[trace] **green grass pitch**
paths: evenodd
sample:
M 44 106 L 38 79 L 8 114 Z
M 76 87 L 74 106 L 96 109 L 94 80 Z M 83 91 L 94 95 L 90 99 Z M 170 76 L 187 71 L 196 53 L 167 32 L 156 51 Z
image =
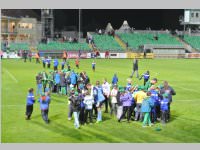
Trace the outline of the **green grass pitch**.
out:
M 196 143 L 200 142 L 200 90 L 199 86 L 200 64 L 200 60 L 195 59 L 193 60 L 180 59 L 176 60 L 139 60 L 139 73 L 141 74 L 147 70 L 150 70 L 151 77 L 157 77 L 160 84 L 163 80 L 167 80 L 173 87 L 177 93 L 177 95 L 173 97 L 173 102 L 171 106 L 171 111 L 172 117 L 170 122 L 165 127 L 158 123 L 152 127 L 142 128 L 141 122 L 131 122 L 129 125 L 126 121 L 118 123 L 116 119 L 108 114 L 103 113 L 103 122 L 100 124 L 96 124 L 83 126 L 80 130 L 74 129 L 73 120 L 68 121 L 67 117 L 68 109 L 67 97 L 54 94 L 51 95 L 52 103 L 51 101 L 49 113 L 50 124 L 45 124 L 41 116 L 38 102 L 35 103 L 31 121 L 25 120 L 25 109 L 27 90 L 28 88 L 32 87 L 36 90 L 36 83 L 35 79 L 36 73 L 43 70 L 42 64 L 35 64 L 35 61 L 25 63 L 21 60 L 11 59 L 9 60 L 2 60 L 2 71 L 1 75 L 2 79 L 2 104 L 1 108 L 2 114 L 2 134 L 2 143 L 120 143 L 163 143 L 180 143 L 184 142 L 189 143 Z M 85 60 L 81 59 L 79 72 L 85 70 L 88 74 L 92 83 L 94 84 L 96 80 L 102 80 L 105 76 L 110 83 L 114 73 L 118 74 L 120 85 L 126 85 L 126 79 L 130 76 L 132 67 L 132 59 L 112 59 L 108 60 L 100 59 L 96 59 L 96 72 L 92 72 L 92 66 L 91 68 L 92 59 Z M 132 82 L 142 84 L 144 81 L 139 81 L 134 77 Z M 75 68 L 74 60 L 70 60 L 71 68 Z M 160 131 L 154 131 L 159 125 L 162 130 Z

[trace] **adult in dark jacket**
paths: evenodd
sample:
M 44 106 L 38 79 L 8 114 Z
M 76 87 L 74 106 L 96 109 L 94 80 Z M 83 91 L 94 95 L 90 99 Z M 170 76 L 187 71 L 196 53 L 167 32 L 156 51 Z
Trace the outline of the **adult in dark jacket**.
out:
M 164 81 L 163 84 L 163 86 L 160 90 L 160 94 L 164 95 L 162 94 L 168 94 L 169 104 L 168 102 L 169 107 L 168 114 L 168 119 L 170 119 L 170 105 L 172 101 L 172 95 L 176 95 L 176 93 L 174 89 L 170 86 L 169 85 L 167 81 Z
M 134 74 L 135 71 L 136 73 L 136 77 L 139 78 L 138 69 L 138 59 L 134 59 L 133 64 L 133 68 L 132 73 L 130 77 L 132 78 Z

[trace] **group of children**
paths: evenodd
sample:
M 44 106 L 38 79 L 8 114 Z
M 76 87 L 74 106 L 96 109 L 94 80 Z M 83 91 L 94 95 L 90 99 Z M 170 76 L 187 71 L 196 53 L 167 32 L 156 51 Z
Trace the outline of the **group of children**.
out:
M 51 67 L 51 61 L 52 61 L 50 57 L 44 57 L 42 60 L 43 64 L 43 68 L 47 68 L 46 67 L 50 69 Z M 70 66 L 69 61 L 67 61 L 67 59 L 63 59 L 63 61 L 61 63 L 61 70 L 63 70 L 67 64 L 67 68 L 69 71 L 71 67 Z M 56 57 L 53 61 L 54 71 L 58 70 L 59 62 L 57 58 Z M 77 59 L 76 57 L 75 61 L 75 65 L 78 70 L 79 68 L 80 62 L 78 57 Z M 95 71 L 96 63 L 94 60 L 92 63 L 92 70 Z
M 131 79 L 127 79 L 127 86 L 119 86 L 117 74 L 114 74 L 112 80 L 112 84 L 109 84 L 105 78 L 102 83 L 100 81 L 96 81 L 96 85 L 92 85 L 88 76 L 84 71 L 80 73 L 76 73 L 68 67 L 68 69 L 62 68 L 64 70 L 58 71 L 56 67 L 55 71 L 50 71 L 48 75 L 46 72 L 41 72 L 36 76 L 37 88 L 37 95 L 41 95 L 39 100 L 41 108 L 42 117 L 46 123 L 49 123 L 48 115 L 48 111 L 50 102 L 50 93 L 56 93 L 69 96 L 68 97 L 69 110 L 68 115 L 68 120 L 71 120 L 73 114 L 75 128 L 77 129 L 80 128 L 80 125 L 91 124 L 95 122 L 99 124 L 102 120 L 102 109 L 105 104 L 105 113 L 108 113 L 108 105 L 110 108 L 110 114 L 111 116 L 115 115 L 119 123 L 124 119 L 127 119 L 128 124 L 132 121 L 143 121 L 143 127 L 150 126 L 157 122 L 161 120 L 162 124 L 168 122 L 170 118 L 170 105 L 172 101 L 172 95 L 176 94 L 173 88 L 169 86 L 167 81 L 164 81 L 163 85 L 156 86 L 157 81 L 156 77 L 150 80 L 150 75 L 149 71 L 143 74 L 139 79 L 140 80 L 144 77 L 144 85 L 133 85 Z M 34 100 L 33 89 L 30 89 L 27 98 L 27 104 L 26 119 L 30 119 L 33 109 Z

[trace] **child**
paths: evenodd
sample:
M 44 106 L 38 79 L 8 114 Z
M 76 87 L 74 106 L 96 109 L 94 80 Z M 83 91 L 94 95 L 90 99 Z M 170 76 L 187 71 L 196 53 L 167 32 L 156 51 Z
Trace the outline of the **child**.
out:
M 106 78 L 104 78 L 102 86 L 103 92 L 105 99 L 105 113 L 108 113 L 108 103 L 111 109 L 110 95 L 110 84 L 108 83 Z
M 136 108 L 135 117 L 135 121 L 139 120 L 138 119 L 138 117 L 141 122 L 142 120 L 142 114 L 140 110 L 141 110 L 142 103 L 143 101 L 146 97 L 146 93 L 144 91 L 144 86 L 139 86 L 141 87 L 138 87 L 139 92 L 138 90 L 134 95 L 134 99 L 136 103 Z
M 97 106 L 96 104 L 97 110 L 97 122 L 95 123 L 100 123 L 102 120 L 102 109 L 101 111 L 103 102 L 105 99 L 105 98 L 103 94 L 103 91 L 102 86 L 101 86 L 99 81 L 96 81 L 96 87 L 95 85 L 94 89 L 93 93 L 94 91 L 94 96 L 96 96 L 97 100 Z
M 48 57 L 46 60 L 47 64 L 47 66 L 50 70 L 51 61 L 50 57 L 49 59 Z
M 68 119 L 69 120 L 71 120 L 73 112 L 72 108 L 72 104 L 70 100 L 71 97 L 74 96 L 75 92 L 74 88 L 71 88 L 71 90 L 69 96 L 69 101 L 68 102 L 69 106 Z
M 150 77 L 150 72 L 148 71 L 142 75 L 139 79 L 140 81 L 143 77 L 144 79 L 144 87 L 146 83 L 149 79 Z
M 164 94 L 163 95 L 163 100 L 161 100 L 161 105 L 160 103 L 161 111 L 161 120 L 163 124 L 164 124 L 169 121 L 168 118 L 169 120 L 168 116 L 169 106 L 169 98 L 167 97 L 169 97 L 167 93 L 166 93 Z
M 121 116 L 118 121 L 119 123 L 125 116 L 127 112 L 127 119 L 128 123 L 130 123 L 131 113 L 131 109 L 130 111 L 132 100 L 132 99 L 131 95 L 127 92 L 126 93 L 124 89 L 121 90 L 122 94 L 120 96 L 120 101 L 122 102 L 123 106 L 123 112 Z
M 73 113 L 74 117 L 74 124 L 76 129 L 79 129 L 80 128 L 79 121 L 80 107 L 81 102 L 81 98 L 78 94 L 78 92 L 74 92 L 76 93 L 69 98 L 69 99 L 71 103 Z
M 34 94 L 33 93 L 34 89 L 32 88 L 31 87 L 28 91 L 27 99 L 26 108 L 26 120 L 30 120 L 31 114 L 32 116 L 33 108 L 33 104 L 35 103 Z
M 153 85 L 154 85 L 158 82 L 157 78 L 153 78 L 151 81 L 147 81 L 144 86 L 144 88 L 146 91 L 150 89 L 149 88 Z
M 132 87 L 132 81 L 129 77 L 127 80 L 127 82 L 128 82 L 126 86 L 126 91 L 129 91 Z
M 76 86 L 77 82 L 77 78 L 78 78 L 76 73 L 75 73 L 73 69 L 70 74 L 70 82 L 73 86 L 74 88 Z
M 60 83 L 61 89 L 60 90 L 60 94 L 65 95 L 66 95 L 66 83 L 65 74 L 62 72 L 60 76 Z
M 123 104 L 120 100 L 120 96 L 121 96 L 124 90 L 124 87 L 120 86 L 119 85 L 119 89 L 116 97 L 117 99 L 117 106 L 118 104 L 117 109 L 117 119 L 120 119 L 121 116 L 123 111 Z
M 54 59 L 54 71 L 58 70 L 58 66 L 59 64 L 58 59 Z
M 119 84 L 118 83 L 118 78 L 116 73 L 115 73 L 112 79 L 112 86 Z
M 95 68 L 96 64 L 94 60 L 92 63 L 92 68 L 93 72 L 95 72 Z
M 85 110 L 84 97 L 84 95 L 80 93 L 79 94 L 81 98 L 80 109 L 79 121 L 81 125 L 84 125 L 85 123 L 85 119 L 84 117 L 85 113 L 84 115 Z
M 90 90 L 86 90 L 85 93 L 86 94 L 84 98 L 84 101 L 83 101 L 85 105 L 85 113 L 84 117 L 85 119 L 85 123 L 87 123 L 88 113 L 89 113 L 90 124 L 94 123 L 92 121 L 92 109 L 94 101 L 93 94 L 90 94 L 92 93 L 88 91 Z
M 63 62 L 61 64 L 61 70 L 63 70 L 65 65 L 65 61 L 63 59 Z
M 36 60 L 36 64 L 41 62 L 39 60 L 40 58 L 40 57 L 39 53 L 36 53 L 35 56 Z
M 47 81 L 48 77 L 47 74 L 44 70 L 42 73 L 42 83 L 44 93 L 45 91 L 45 90 L 48 80 Z
M 43 68 L 47 67 L 46 66 L 46 58 L 44 57 L 42 61 L 43 63 Z
M 48 124 L 49 123 L 48 114 L 49 110 L 50 98 L 49 96 L 44 94 L 43 92 L 41 95 L 41 96 L 38 101 L 40 104 L 40 106 L 42 117 L 46 124 L 47 123 Z
M 146 127 L 148 123 L 149 126 L 152 126 L 150 116 L 151 109 L 153 106 L 154 105 L 152 100 L 150 96 L 151 96 L 151 92 L 147 92 L 147 97 L 143 100 L 141 108 L 141 112 L 144 114 L 143 127 Z
M 117 113 L 117 96 L 118 90 L 117 85 L 114 85 L 114 86 L 111 92 L 111 105 L 112 103 L 111 112 L 111 116 L 113 113 L 113 111 L 116 117 Z
M 60 88 L 60 75 L 58 71 L 56 71 L 54 79 L 55 81 L 55 86 L 57 94 L 59 94 Z
M 80 69 L 79 68 L 79 59 L 77 57 L 75 61 L 76 68 Z
M 53 78 L 54 74 L 53 76 L 53 71 L 50 71 L 48 76 L 48 80 L 49 88 L 52 93 L 53 90 L 53 88 L 54 82 Z
M 39 72 L 37 76 L 36 76 L 37 90 L 37 95 L 41 94 L 42 92 L 42 73 Z
M 71 71 L 71 69 L 70 65 L 67 65 L 67 71 Z
M 159 119 L 160 117 L 160 107 L 159 96 L 157 91 L 155 85 L 152 85 L 150 88 L 151 95 L 151 99 L 153 100 L 154 105 L 151 112 L 151 119 L 152 123 L 156 122 L 158 117 Z

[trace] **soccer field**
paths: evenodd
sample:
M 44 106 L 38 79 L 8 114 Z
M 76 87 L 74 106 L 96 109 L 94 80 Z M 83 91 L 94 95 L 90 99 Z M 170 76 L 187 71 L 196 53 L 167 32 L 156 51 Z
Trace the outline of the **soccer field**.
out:
M 141 74 L 148 70 L 150 71 L 151 78 L 155 77 L 158 78 L 158 86 L 163 80 L 167 80 L 171 86 L 175 89 L 177 95 L 173 97 L 173 102 L 171 105 L 171 112 L 172 116 L 170 122 L 163 126 L 162 124 L 158 123 L 152 127 L 142 128 L 142 123 L 133 121 L 129 124 L 125 121 L 118 123 L 116 119 L 108 114 L 103 113 L 103 122 L 99 124 L 87 125 L 83 126 L 78 130 L 74 128 L 73 120 L 69 121 L 67 117 L 68 109 L 68 101 L 66 96 L 59 96 L 55 94 L 50 95 L 52 100 L 50 105 L 49 114 L 50 124 L 45 124 L 42 119 L 38 101 L 34 105 L 34 109 L 31 120 L 25 120 L 25 115 L 26 97 L 28 88 L 32 87 L 36 90 L 36 85 L 35 76 L 39 71 L 43 71 L 42 64 L 35 64 L 35 61 L 25 63 L 21 60 L 1 60 L 2 70 L 1 76 L 2 78 L 2 100 L 1 105 L 2 117 L 1 122 L 2 126 L 2 130 L 1 134 L 2 138 L 2 143 L 71 143 L 116 143 L 120 142 L 125 143 L 174 143 L 172 142 L 181 143 L 196 143 L 200 142 L 200 90 L 199 86 L 200 64 L 200 60 L 196 59 L 190 60 L 183 59 L 177 60 L 139 60 L 139 73 Z M 114 73 L 117 73 L 119 80 L 119 85 L 126 85 L 126 79 L 130 76 L 132 67 L 132 59 L 109 59 L 111 60 L 99 59 L 96 60 L 96 72 L 93 72 L 91 67 L 92 59 L 82 60 L 81 58 L 80 63 L 80 69 L 73 69 L 76 71 L 86 71 L 89 76 L 92 83 L 94 84 L 97 79 L 101 81 L 105 76 L 110 83 Z M 142 84 L 143 80 L 139 81 L 134 75 L 133 84 Z M 72 68 L 75 68 L 74 60 L 70 60 L 70 64 Z M 154 130 L 159 126 L 162 130 L 160 131 Z

